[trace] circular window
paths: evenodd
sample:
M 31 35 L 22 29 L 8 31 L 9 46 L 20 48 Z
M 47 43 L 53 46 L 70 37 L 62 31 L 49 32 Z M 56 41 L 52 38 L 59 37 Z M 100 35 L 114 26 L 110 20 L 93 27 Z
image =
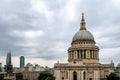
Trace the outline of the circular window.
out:
M 74 64 L 76 64 L 76 61 L 74 61 Z

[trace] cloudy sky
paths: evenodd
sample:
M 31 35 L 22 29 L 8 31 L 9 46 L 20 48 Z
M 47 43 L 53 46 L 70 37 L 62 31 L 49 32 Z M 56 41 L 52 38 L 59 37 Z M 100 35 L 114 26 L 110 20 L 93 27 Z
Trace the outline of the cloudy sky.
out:
M 39 64 L 45 66 L 53 67 L 55 62 L 56 63 L 59 59 L 59 62 L 67 62 L 67 51 L 68 47 L 70 47 L 71 42 L 74 35 L 79 29 L 80 22 L 81 18 L 81 13 L 84 12 L 85 16 L 86 24 L 88 32 L 89 31 L 93 34 L 97 44 L 99 46 L 100 50 L 99 54 L 100 56 L 100 62 L 103 63 L 108 63 L 112 60 L 117 64 L 120 60 L 120 4 L 120 0 L 0 0 L 0 63 L 1 61 L 4 66 L 5 62 L 6 55 L 10 48 L 12 55 L 12 62 L 14 66 L 19 66 L 19 57 L 24 55 L 26 59 L 26 63 Z

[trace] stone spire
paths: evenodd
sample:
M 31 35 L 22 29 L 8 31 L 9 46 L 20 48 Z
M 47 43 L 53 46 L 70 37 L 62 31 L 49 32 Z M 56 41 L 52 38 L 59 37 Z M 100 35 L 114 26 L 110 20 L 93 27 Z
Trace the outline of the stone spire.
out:
M 84 17 L 84 13 L 82 13 L 82 17 L 80 25 L 80 30 L 86 30 L 85 23 L 86 25 Z

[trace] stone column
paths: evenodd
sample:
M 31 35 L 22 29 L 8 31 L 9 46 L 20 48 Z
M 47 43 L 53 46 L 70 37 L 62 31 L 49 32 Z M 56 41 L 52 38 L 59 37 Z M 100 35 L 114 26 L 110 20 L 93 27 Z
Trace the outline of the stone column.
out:
M 75 51 L 75 59 L 77 59 L 78 58 L 77 51 L 76 49 Z
M 92 51 L 92 58 L 94 58 L 93 49 Z
M 79 50 L 77 50 L 77 58 L 78 60 L 80 55 L 79 54 Z
M 97 50 L 95 50 L 95 57 L 97 60 Z
M 95 70 L 94 73 L 94 80 L 100 80 L 100 72 L 97 70 Z
M 81 80 L 81 71 L 79 69 L 78 74 L 78 80 Z
M 95 58 L 95 53 L 93 49 L 93 58 Z
M 73 80 L 73 79 L 72 76 L 73 78 L 72 72 L 70 69 L 70 76 L 69 80 Z
M 79 49 L 79 59 L 81 59 L 81 53 Z
M 82 49 L 82 58 L 84 58 L 84 51 Z
M 71 51 L 69 55 L 70 58 L 68 59 L 71 59 Z
M 70 80 L 70 70 L 68 70 L 68 80 Z
M 81 79 L 79 80 L 83 80 L 83 71 L 81 71 Z
M 75 59 L 75 52 L 74 50 L 73 59 Z
M 71 50 L 71 54 L 70 55 L 72 60 L 72 54 L 73 54 Z
M 72 51 L 72 60 L 74 57 L 73 58 L 74 55 L 74 51 Z

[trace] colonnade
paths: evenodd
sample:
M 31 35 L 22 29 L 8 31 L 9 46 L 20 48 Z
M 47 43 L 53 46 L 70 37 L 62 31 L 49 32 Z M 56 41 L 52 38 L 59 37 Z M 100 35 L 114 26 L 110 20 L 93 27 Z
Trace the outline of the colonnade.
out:
M 69 55 L 69 59 L 84 59 L 88 58 L 93 59 L 97 59 L 98 57 L 98 51 L 96 50 L 88 50 L 90 51 L 84 50 L 73 50 L 75 51 L 70 51 L 68 57 Z

